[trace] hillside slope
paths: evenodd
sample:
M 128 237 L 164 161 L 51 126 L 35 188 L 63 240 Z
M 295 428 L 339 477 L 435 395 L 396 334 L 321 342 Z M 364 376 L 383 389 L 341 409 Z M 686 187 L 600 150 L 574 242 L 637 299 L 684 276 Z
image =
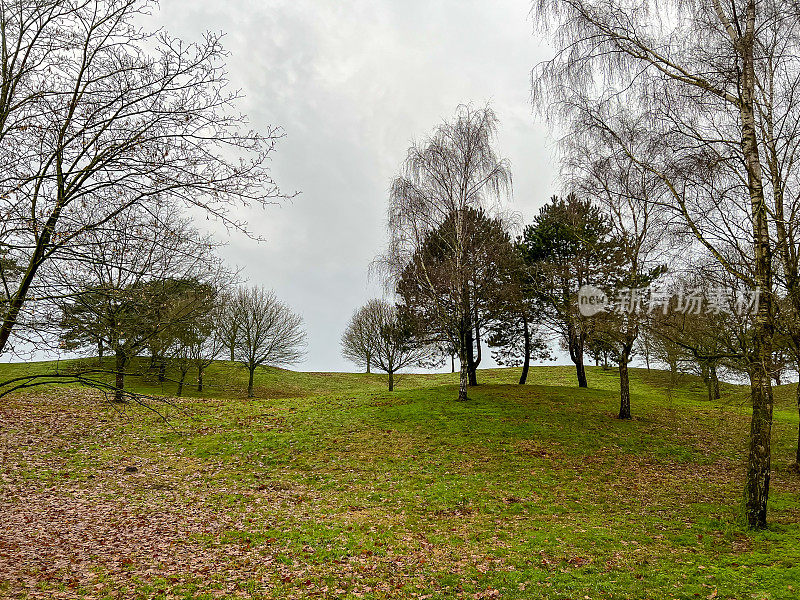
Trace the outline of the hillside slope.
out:
M 243 374 L 225 362 L 209 370 L 206 397 L 177 399 L 174 406 L 163 405 L 168 423 L 140 406 L 111 407 L 93 392 L 59 387 L 0 399 L 3 479 L 1 483 L 0 592 L 12 597 L 90 596 L 160 597 L 351 598 L 796 598 L 800 583 L 800 477 L 790 469 L 798 420 L 790 385 L 778 393 L 769 531 L 748 533 L 740 521 L 748 415 L 746 388 L 727 385 L 721 402 L 707 403 L 701 381 L 685 376 L 671 389 L 666 373 L 631 370 L 633 422 L 617 421 L 616 373 L 589 368 L 590 390 L 575 389 L 573 369 L 562 367 L 533 368 L 528 386 L 514 385 L 517 369 L 482 370 L 467 403 L 457 403 L 454 375 L 407 375 L 390 394 L 381 375 L 306 373 L 269 369 L 258 375 L 256 400 L 243 398 Z M 157 391 L 157 382 L 145 381 L 140 390 Z

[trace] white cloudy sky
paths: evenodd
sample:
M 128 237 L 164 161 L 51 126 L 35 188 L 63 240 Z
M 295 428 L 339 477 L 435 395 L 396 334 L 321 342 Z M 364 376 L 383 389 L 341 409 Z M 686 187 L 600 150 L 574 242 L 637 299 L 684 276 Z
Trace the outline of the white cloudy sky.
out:
M 513 208 L 528 220 L 556 189 L 556 167 L 546 126 L 533 116 L 528 85 L 531 67 L 548 56 L 549 48 L 534 34 L 529 15 L 530 0 L 352 0 L 348 2 L 315 0 L 163 0 L 154 18 L 171 33 L 191 42 L 207 30 L 224 31 L 231 83 L 247 95 L 242 107 L 256 129 L 266 124 L 280 125 L 286 134 L 273 158 L 273 174 L 284 190 L 301 192 L 293 202 L 246 214 L 252 229 L 268 239 L 260 245 L 240 236 L 230 237 L 223 255 L 242 268 L 249 281 L 270 287 L 304 317 L 310 341 L 304 370 L 351 370 L 339 353 L 339 338 L 354 308 L 383 291 L 378 282 L 368 280 L 368 265 L 386 244 L 385 215 L 388 187 L 411 142 L 426 135 L 436 124 L 452 115 L 459 102 L 490 103 L 500 118 L 499 148 L 512 164 L 514 180 Z

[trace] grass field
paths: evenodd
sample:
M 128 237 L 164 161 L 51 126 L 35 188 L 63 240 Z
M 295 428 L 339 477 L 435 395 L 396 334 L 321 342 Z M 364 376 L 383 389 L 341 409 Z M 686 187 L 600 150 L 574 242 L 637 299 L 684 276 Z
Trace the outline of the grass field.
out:
M 666 373 L 636 369 L 631 372 L 634 421 L 619 422 L 616 372 L 589 368 L 590 390 L 575 389 L 573 369 L 562 367 L 533 368 L 528 386 L 514 386 L 517 369 L 482 371 L 467 403 L 456 403 L 456 378 L 451 375 L 405 375 L 390 394 L 381 375 L 302 373 L 271 369 L 259 372 L 255 400 L 245 399 L 245 374 L 226 362 L 211 366 L 203 398 L 185 397 L 162 407 L 167 423 L 139 405 L 110 406 L 96 393 L 71 387 L 39 390 L 0 399 L 0 595 L 9 597 L 186 598 L 540 598 L 545 599 L 800 598 L 800 476 L 790 468 L 798 427 L 793 385 L 777 389 L 769 530 L 749 533 L 742 523 L 744 460 L 749 422 L 747 389 L 726 384 L 721 402 L 708 403 L 700 381 L 686 376 L 671 390 Z M 139 392 L 172 394 L 174 385 L 138 380 Z M 40 366 L 0 365 L 0 377 Z

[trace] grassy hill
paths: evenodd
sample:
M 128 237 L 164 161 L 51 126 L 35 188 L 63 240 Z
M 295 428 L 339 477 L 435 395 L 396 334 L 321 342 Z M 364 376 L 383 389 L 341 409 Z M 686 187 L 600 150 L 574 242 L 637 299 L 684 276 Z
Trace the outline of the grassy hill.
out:
M 245 399 L 245 373 L 225 361 L 211 366 L 202 399 L 187 385 L 187 396 L 163 407 L 168 421 L 137 405 L 109 406 L 95 392 L 57 386 L 0 399 L 2 464 L 0 550 L 0 593 L 13 597 L 64 597 L 445 598 L 738 598 L 797 598 L 800 587 L 800 477 L 791 468 L 798 425 L 793 385 L 778 388 L 769 530 L 751 533 L 742 524 L 744 461 L 749 420 L 747 388 L 725 384 L 722 401 L 708 403 L 701 381 L 687 376 L 671 386 L 667 373 L 631 370 L 633 421 L 619 422 L 616 372 L 589 368 L 590 390 L 574 388 L 574 371 L 567 367 L 535 368 L 526 386 L 515 385 L 518 369 L 482 370 L 468 402 L 457 404 L 455 375 L 403 375 L 389 394 L 382 375 L 296 372 L 265 368 L 256 379 L 256 400 Z M 175 383 L 160 384 L 149 374 L 135 381 L 138 392 L 172 394 Z M 43 366 L 0 365 L 0 377 Z

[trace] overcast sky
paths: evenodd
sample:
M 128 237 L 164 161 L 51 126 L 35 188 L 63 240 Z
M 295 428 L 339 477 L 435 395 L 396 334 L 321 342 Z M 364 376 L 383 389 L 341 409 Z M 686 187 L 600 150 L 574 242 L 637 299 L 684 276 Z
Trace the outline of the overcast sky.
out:
M 369 264 L 386 244 L 385 217 L 388 187 L 413 140 L 425 137 L 439 122 L 452 116 L 459 103 L 491 104 L 500 119 L 499 150 L 511 162 L 514 181 L 513 207 L 528 221 L 556 189 L 556 170 L 548 128 L 534 117 L 530 101 L 530 69 L 549 54 L 546 45 L 534 34 L 529 15 L 530 0 L 352 0 L 346 3 L 318 0 L 163 0 L 154 18 L 171 33 L 191 42 L 208 30 L 224 32 L 231 83 L 247 95 L 241 107 L 257 130 L 268 124 L 280 125 L 286 134 L 273 157 L 273 175 L 285 192 L 301 192 L 292 202 L 246 214 L 253 230 L 268 239 L 261 244 L 233 235 L 222 253 L 231 263 L 241 266 L 248 281 L 272 288 L 304 318 L 308 331 L 308 358 L 298 369 L 320 371 L 353 369 L 339 354 L 339 337 L 354 309 L 383 291 L 379 282 L 368 279 Z

